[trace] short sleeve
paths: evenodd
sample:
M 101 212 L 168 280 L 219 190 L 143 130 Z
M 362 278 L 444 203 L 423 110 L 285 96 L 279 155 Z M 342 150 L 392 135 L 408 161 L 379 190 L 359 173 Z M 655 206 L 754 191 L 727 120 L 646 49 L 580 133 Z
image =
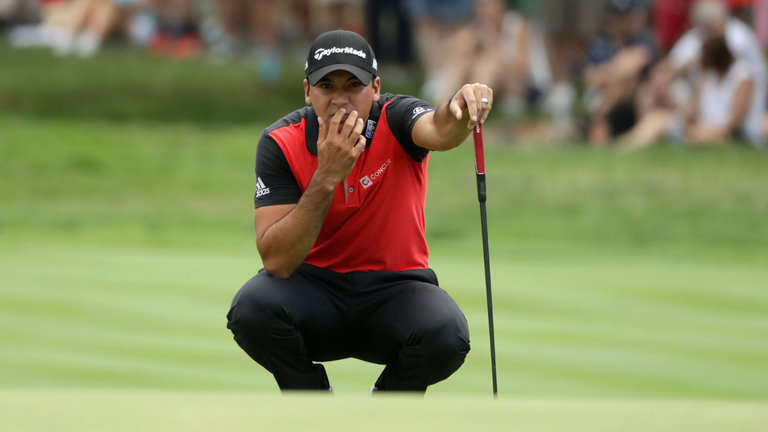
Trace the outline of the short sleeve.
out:
M 254 197 L 255 208 L 272 205 L 287 204 L 294 204 L 298 202 L 302 193 L 300 188 L 281 149 L 271 136 L 265 132 L 261 137 L 257 146 L 255 171 L 256 175 L 256 191 Z
M 387 121 L 389 125 L 391 132 L 402 147 L 415 161 L 420 162 L 428 155 L 429 150 L 418 146 L 413 142 L 412 134 L 413 128 L 417 120 L 422 116 L 427 113 L 435 110 L 434 106 L 424 101 L 414 97 L 399 95 L 394 97 L 391 103 L 386 106 Z
M 681 67 L 695 60 L 700 55 L 701 45 L 701 36 L 694 30 L 689 30 L 676 42 L 668 54 L 668 58 L 672 65 L 677 68 Z

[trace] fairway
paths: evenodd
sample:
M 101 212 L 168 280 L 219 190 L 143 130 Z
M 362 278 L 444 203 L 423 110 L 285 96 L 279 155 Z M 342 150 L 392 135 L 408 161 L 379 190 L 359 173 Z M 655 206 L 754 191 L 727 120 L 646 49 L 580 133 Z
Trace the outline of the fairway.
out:
M 737 145 L 708 149 L 660 146 L 636 154 L 576 145 L 548 146 L 508 141 L 498 122 L 486 128 L 489 233 L 500 399 L 493 401 L 479 218 L 471 145 L 431 156 L 426 216 L 430 259 L 442 285 L 459 303 L 470 323 L 472 351 L 453 377 L 430 388 L 425 397 L 369 397 L 368 392 L 382 367 L 353 360 L 326 363 L 334 397 L 279 396 L 273 378 L 239 350 L 226 327 L 225 315 L 235 291 L 260 268 L 252 227 L 255 143 L 277 109 L 301 104 L 301 88 L 284 81 L 271 90 L 253 85 L 243 65 L 212 66 L 201 60 L 181 66 L 129 53 L 108 51 L 89 62 L 60 59 L 36 51 L 16 52 L 0 46 L 6 67 L 0 68 L 0 429 L 12 431 L 231 430 L 344 430 L 687 431 L 765 431 L 768 423 L 768 154 Z M 41 72 L 55 68 L 61 72 L 50 80 L 40 79 Z M 267 94 L 276 101 L 266 109 L 258 100 Z M 101 102 L 98 110 L 86 103 L 96 96 Z

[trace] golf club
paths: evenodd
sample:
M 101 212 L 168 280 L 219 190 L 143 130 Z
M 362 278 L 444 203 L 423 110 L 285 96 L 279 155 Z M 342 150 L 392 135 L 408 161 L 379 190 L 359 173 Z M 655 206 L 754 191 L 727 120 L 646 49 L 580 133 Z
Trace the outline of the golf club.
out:
M 493 315 L 489 255 L 486 204 L 487 197 L 486 192 L 485 169 L 482 128 L 479 123 L 473 129 L 474 148 L 478 197 L 480 208 L 481 224 L 483 248 L 486 290 L 489 328 L 493 394 L 495 399 L 498 394 L 497 385 L 496 364 Z

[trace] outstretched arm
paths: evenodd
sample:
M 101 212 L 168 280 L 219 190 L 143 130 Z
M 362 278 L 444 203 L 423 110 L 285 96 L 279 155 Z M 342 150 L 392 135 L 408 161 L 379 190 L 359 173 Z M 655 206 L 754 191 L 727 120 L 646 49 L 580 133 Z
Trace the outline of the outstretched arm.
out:
M 446 103 L 440 106 L 436 110 L 426 114 L 417 120 L 413 128 L 412 136 L 415 144 L 426 149 L 439 151 L 451 149 L 462 143 L 476 124 L 485 122 L 493 104 L 493 90 L 485 84 L 474 83 L 476 84 L 466 84 Z

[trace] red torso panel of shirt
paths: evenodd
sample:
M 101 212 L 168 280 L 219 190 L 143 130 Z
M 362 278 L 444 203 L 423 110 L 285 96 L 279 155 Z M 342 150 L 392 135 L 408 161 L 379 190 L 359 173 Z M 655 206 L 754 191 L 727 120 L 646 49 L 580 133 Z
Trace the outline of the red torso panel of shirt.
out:
M 355 271 L 396 271 L 428 267 L 428 250 L 425 238 L 424 206 L 426 193 L 428 154 L 420 163 L 409 155 L 396 140 L 387 124 L 386 110 L 383 110 L 370 143 L 362 153 L 345 182 L 341 182 L 336 188 L 331 205 L 317 240 L 305 262 L 312 265 L 343 273 Z M 308 151 L 305 137 L 306 117 L 300 123 L 288 125 L 271 131 L 270 135 L 281 149 L 302 192 L 306 189 L 317 167 L 317 156 Z

